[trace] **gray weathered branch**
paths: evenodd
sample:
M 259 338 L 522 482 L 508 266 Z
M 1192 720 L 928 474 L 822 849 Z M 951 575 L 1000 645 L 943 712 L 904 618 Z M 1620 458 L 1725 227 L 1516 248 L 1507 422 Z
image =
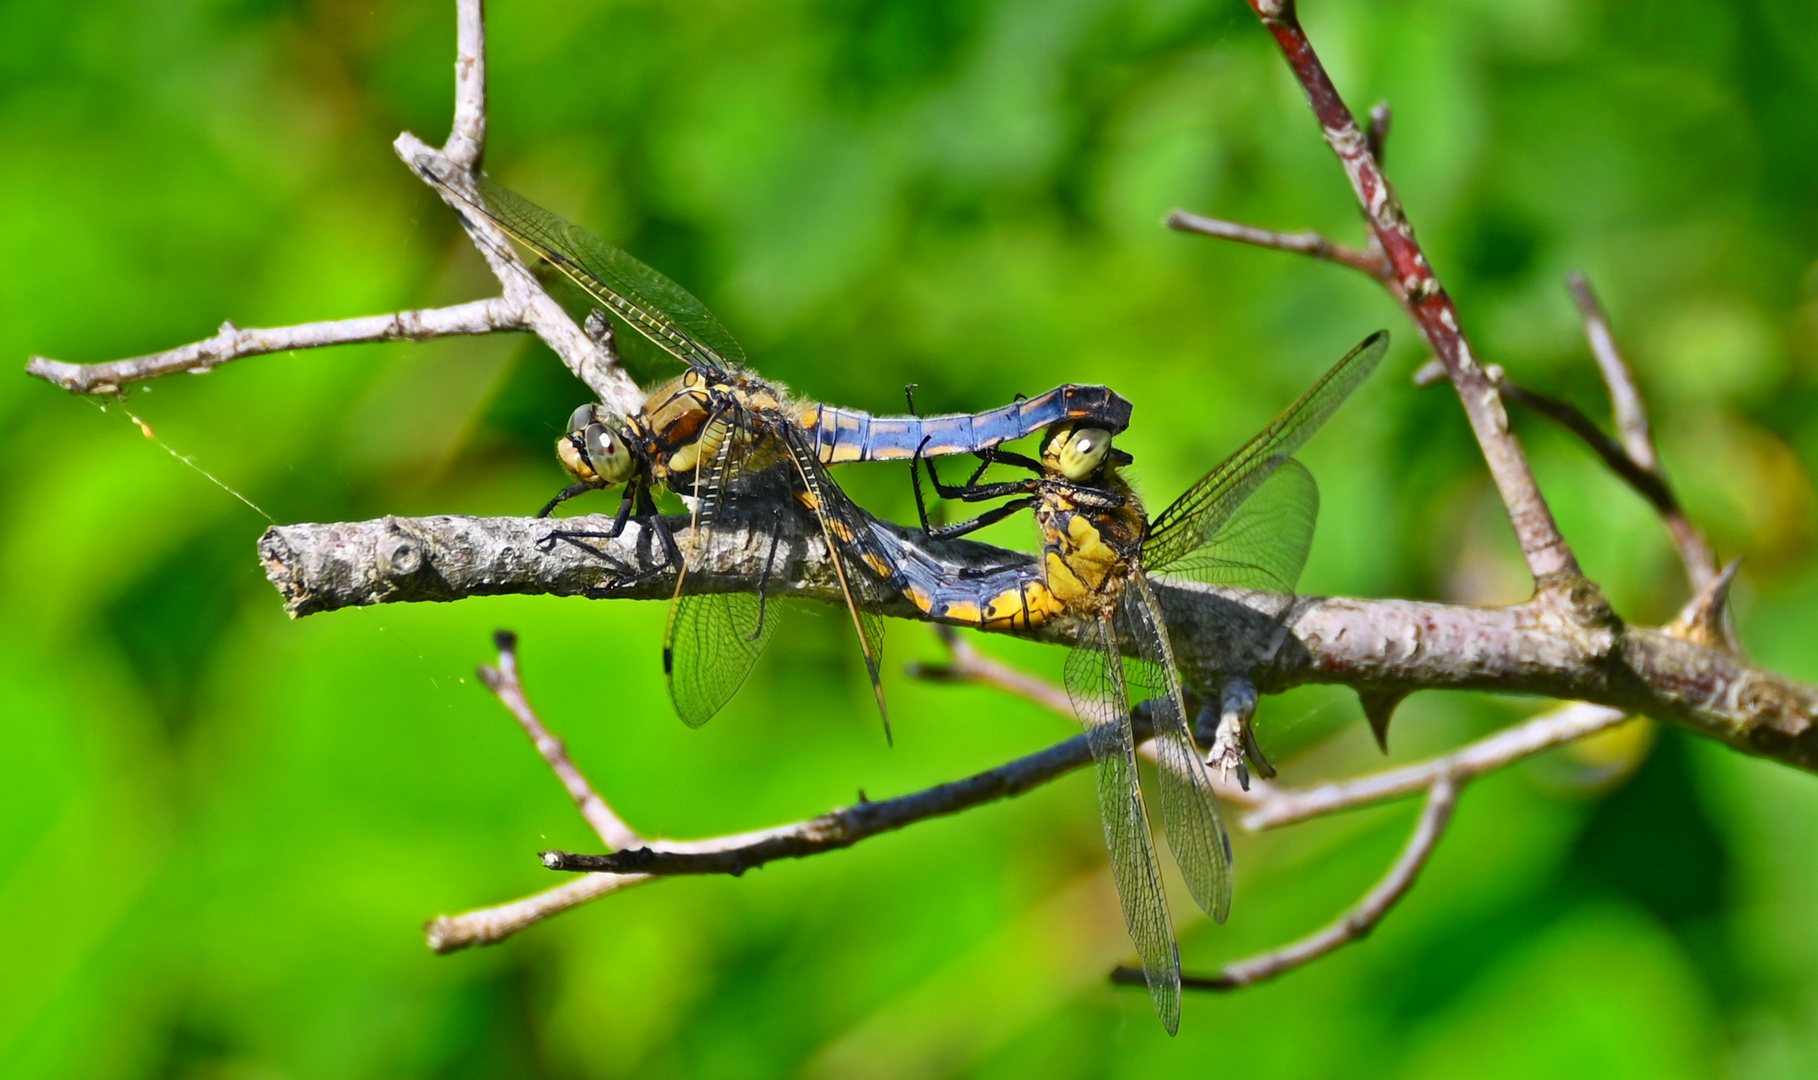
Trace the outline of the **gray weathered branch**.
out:
M 1270 694 L 1306 683 L 1335 683 L 1375 692 L 1427 689 L 1470 689 L 1580 700 L 1655 717 L 1750 753 L 1818 771 L 1818 689 L 1750 664 L 1730 652 L 1638 626 L 1589 627 L 1543 603 L 1493 609 L 1400 600 L 1301 598 L 1281 623 L 1275 615 L 1279 599 L 1170 580 L 1157 587 L 1187 680 L 1203 693 L 1227 672 L 1250 670 L 1258 689 Z M 542 543 L 554 529 L 604 529 L 607 517 L 552 520 L 442 517 L 274 527 L 260 540 L 268 575 L 294 615 L 385 602 L 454 600 L 469 595 L 546 594 L 603 598 L 664 598 L 674 589 L 673 572 L 654 573 L 626 586 L 618 582 L 665 561 L 651 534 L 633 524 L 617 540 L 591 540 L 592 551 L 567 542 Z M 797 516 L 764 517 L 782 524 L 773 534 L 754 522 L 718 529 L 693 581 L 705 591 L 750 591 L 775 543 L 782 570 L 769 579 L 772 593 L 832 603 L 838 599 L 819 538 Z M 923 546 L 952 569 L 1034 563 L 1031 556 L 964 541 Z M 880 614 L 920 620 L 922 614 L 904 600 L 873 605 Z M 1053 642 L 1070 642 L 1074 627 L 1061 620 L 1032 635 Z
M 179 373 L 204 374 L 223 364 L 246 357 L 331 346 L 404 340 L 422 341 L 444 336 L 484 334 L 524 329 L 517 311 L 500 297 L 436 309 L 426 309 L 273 328 L 241 328 L 228 321 L 210 338 L 174 349 L 135 358 L 99 363 L 72 363 L 34 355 L 28 361 L 26 372 L 75 393 L 117 393 L 129 384 Z

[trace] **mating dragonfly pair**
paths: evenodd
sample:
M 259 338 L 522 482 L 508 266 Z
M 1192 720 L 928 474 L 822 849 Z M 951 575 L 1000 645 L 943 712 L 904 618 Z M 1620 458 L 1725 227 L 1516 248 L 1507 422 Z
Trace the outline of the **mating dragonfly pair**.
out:
M 1181 968 L 1138 774 L 1132 704 L 1146 701 L 1158 751 L 1161 809 L 1171 849 L 1196 902 L 1218 922 L 1227 917 L 1231 894 L 1230 847 L 1187 716 L 1187 692 L 1150 575 L 1177 576 L 1284 597 L 1291 595 L 1311 542 L 1319 498 L 1311 474 L 1292 456 L 1376 366 L 1388 346 L 1385 332 L 1366 339 L 1270 425 L 1153 519 L 1118 470 L 1131 459 L 1111 443 L 1127 427 L 1131 405 L 1106 387 L 1069 385 L 988 412 L 936 417 L 883 417 L 796 400 L 746 368 L 743 349 L 701 302 L 660 272 L 483 177 L 474 191 L 433 173 L 425 177 L 572 279 L 616 317 L 685 364 L 684 373 L 652 390 L 638 415 L 618 416 L 591 404 L 575 411 L 557 453 L 576 481 L 542 511 L 594 488 L 625 487 L 618 512 L 606 531 L 552 531 L 551 543 L 617 537 L 636 513 L 661 543 L 668 561 L 645 573 L 679 569 L 663 646 L 664 669 L 677 711 L 692 726 L 709 719 L 742 684 L 778 623 L 764 596 L 770 562 L 752 592 L 691 591 L 688 575 L 733 507 L 782 515 L 806 507 L 823 534 L 889 735 L 879 664 L 883 628 L 875 609 L 904 597 L 932 618 L 1012 632 L 1070 618 L 1079 636 L 1066 665 L 1066 683 L 1095 760 L 1099 805 L 1121 905 L 1158 1012 L 1171 1035 L 1178 1027 Z M 857 507 L 826 474 L 828 464 L 908 459 L 920 508 L 919 463 L 926 459 L 938 493 L 964 502 L 1008 501 L 967 522 L 936 527 L 922 510 L 922 531 L 932 539 L 960 535 L 1027 508 L 1042 531 L 1042 561 L 990 570 L 956 569 Z M 691 499 L 686 552 L 654 506 L 657 487 Z M 941 483 L 931 459 L 968 452 L 985 460 L 964 484 Z M 1000 446 L 1045 431 L 1039 459 L 1000 450 Z M 1024 480 L 982 482 L 992 463 L 1028 470 Z M 1196 686 L 1215 688 L 1224 673 L 1186 672 Z

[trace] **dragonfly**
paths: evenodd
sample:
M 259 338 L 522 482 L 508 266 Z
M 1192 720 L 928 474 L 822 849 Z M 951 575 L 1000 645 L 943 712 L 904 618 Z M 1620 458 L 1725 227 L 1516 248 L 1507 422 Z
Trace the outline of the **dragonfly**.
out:
M 1076 623 L 1079 638 L 1065 665 L 1065 684 L 1095 760 L 1097 798 L 1119 899 L 1155 1008 L 1170 1035 L 1178 1029 L 1181 986 L 1179 958 L 1137 766 L 1132 702 L 1146 702 L 1157 750 L 1159 802 L 1170 848 L 1196 903 L 1218 922 L 1226 921 L 1232 897 L 1231 851 L 1206 768 L 1188 725 L 1183 679 L 1151 579 L 1181 578 L 1290 599 L 1309 550 L 1317 516 L 1318 490 L 1311 473 L 1293 456 L 1380 363 L 1389 336 L 1379 331 L 1348 353 L 1276 419 L 1152 518 L 1120 470 L 1132 457 L 1113 445 L 1113 432 L 1084 421 L 1059 423 L 1045 435 L 1039 461 L 994 450 L 966 484 L 946 486 L 927 462 L 940 495 L 973 503 L 1006 497 L 1011 500 L 964 523 L 931 527 L 923 509 L 923 530 L 935 540 L 960 535 L 1025 509 L 1033 510 L 1043 538 L 1040 563 L 958 573 L 884 529 L 874 530 L 877 544 L 887 547 L 902 591 L 932 618 L 1002 630 L 1025 630 L 1065 616 Z M 1030 469 L 1034 477 L 998 483 L 979 483 L 984 467 L 994 461 Z M 1228 618 L 1209 596 L 1197 618 Z
M 659 539 L 667 559 L 634 577 L 679 569 L 662 646 L 665 677 L 676 711 L 691 727 L 706 723 L 741 686 L 777 627 L 760 582 L 758 593 L 689 591 L 689 577 L 736 505 L 801 505 L 816 517 L 856 633 L 887 739 L 891 730 L 880 678 L 882 622 L 865 603 L 887 594 L 885 554 L 869 541 L 868 518 L 827 475 L 825 465 L 871 460 L 910 460 L 921 455 L 980 452 L 1069 420 L 1125 429 L 1131 404 L 1104 386 L 1068 384 L 987 412 L 931 417 L 885 417 L 793 399 L 783 387 L 750 371 L 744 349 L 705 305 L 680 285 L 627 253 L 486 177 L 477 177 L 473 191 L 424 166 L 423 177 L 452 196 L 460 210 L 488 221 L 570 279 L 627 326 L 687 366 L 684 372 L 650 391 L 639 413 L 619 417 L 598 404 L 577 408 L 557 444 L 558 459 L 576 480 L 541 510 L 546 517 L 562 502 L 593 489 L 624 486 L 622 501 L 607 531 L 555 531 L 547 542 L 617 538 L 635 512 Z M 653 502 L 656 488 L 687 497 L 692 506 L 686 554 Z

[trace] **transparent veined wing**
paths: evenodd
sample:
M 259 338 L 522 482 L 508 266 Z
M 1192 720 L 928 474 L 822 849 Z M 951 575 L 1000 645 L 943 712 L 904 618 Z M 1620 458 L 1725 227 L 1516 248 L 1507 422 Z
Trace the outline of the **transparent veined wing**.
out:
M 712 717 L 744 682 L 775 631 L 779 612 L 768 598 L 761 593 L 688 593 L 690 570 L 699 571 L 702 554 L 711 550 L 713 533 L 720 524 L 730 501 L 743 491 L 745 478 L 738 470 L 742 460 L 734 449 L 737 440 L 728 435 L 718 440 L 713 460 L 697 465 L 691 530 L 683 550 L 684 562 L 666 624 L 663 657 L 665 676 L 676 711 L 689 726 L 700 726 Z M 709 419 L 709 425 L 733 423 L 724 415 Z M 769 557 L 778 558 L 774 543 Z
M 1085 727 L 1095 766 L 1098 802 L 1120 905 L 1156 1009 L 1170 1035 L 1178 1030 L 1181 986 L 1179 962 L 1161 876 L 1139 782 L 1134 734 L 1130 725 L 1129 694 L 1114 627 L 1109 618 L 1082 620 L 1079 642 L 1066 659 L 1065 681 L 1077 716 Z
M 777 425 L 786 440 L 789 456 L 806 495 L 802 500 L 814 513 L 826 539 L 831 562 L 856 631 L 867 673 L 888 741 L 892 741 L 887 705 L 881 684 L 881 664 L 884 628 L 882 618 L 860 601 L 890 598 L 891 594 L 880 579 L 890 576 L 867 521 L 836 483 L 829 478 L 802 430 L 783 421 Z
M 1162 815 L 1169 844 L 1194 899 L 1216 922 L 1223 923 L 1229 915 L 1232 891 L 1231 856 L 1228 837 L 1218 814 L 1212 784 L 1190 733 L 1176 662 L 1156 600 L 1145 579 L 1138 575 L 1125 584 L 1117 612 L 1118 627 L 1136 646 L 1137 657 L 1123 659 L 1131 700 L 1148 700 L 1154 725 Z
M 1219 528 L 1204 538 L 1200 545 L 1177 555 L 1163 567 L 1149 564 L 1146 544 L 1143 564 L 1148 572 L 1165 576 L 1183 576 L 1212 584 L 1276 594 L 1292 594 L 1307 558 L 1316 526 L 1319 503 L 1318 487 L 1310 472 L 1297 459 L 1289 459 L 1264 478 L 1223 520 Z
M 447 184 L 444 188 L 563 273 L 633 329 L 686 363 L 718 370 L 745 363 L 744 349 L 702 302 L 676 282 L 626 252 L 484 176 L 477 181 L 482 201 L 478 206 Z
M 1245 502 L 1260 489 L 1327 420 L 1379 363 L 1388 346 L 1388 332 L 1379 330 L 1354 348 L 1274 421 L 1231 456 L 1221 462 L 1154 518 L 1144 548 L 1145 567 L 1152 572 L 1167 571 L 1190 553 L 1205 547 Z

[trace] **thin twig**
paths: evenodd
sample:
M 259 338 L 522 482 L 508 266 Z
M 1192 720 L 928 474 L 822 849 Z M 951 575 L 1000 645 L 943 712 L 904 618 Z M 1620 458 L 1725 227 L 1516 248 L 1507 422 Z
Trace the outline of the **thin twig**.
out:
M 931 818 L 953 814 L 989 802 L 1017 796 L 1091 762 L 1088 738 L 1084 734 L 985 772 L 908 795 L 839 809 L 802 822 L 760 831 L 693 842 L 661 842 L 601 855 L 584 855 L 558 851 L 543 852 L 544 866 L 553 870 L 654 874 L 658 875 L 739 874 L 777 859 L 808 857 L 848 847 L 863 840 Z M 1146 711 L 1138 709 L 1138 737 L 1147 739 Z
M 1449 824 L 1459 784 L 1455 779 L 1443 776 L 1432 781 L 1423 811 L 1403 851 L 1384 878 L 1340 918 L 1318 931 L 1291 944 L 1227 965 L 1214 976 L 1182 975 L 1182 989 L 1203 990 L 1229 990 L 1254 985 L 1311 962 L 1368 935 L 1414 883 Z M 1141 970 L 1120 967 L 1113 972 L 1114 981 L 1143 983 Z
M 1623 447 L 1638 466 L 1651 471 L 1658 471 L 1659 465 L 1646 408 L 1629 367 L 1617 346 L 1607 315 L 1584 273 L 1576 270 L 1567 277 L 1567 285 L 1580 312 L 1586 336 L 1611 398 L 1612 408 Z
M 1326 139 L 1343 166 L 1367 218 L 1375 245 L 1388 268 L 1386 273 L 1365 270 L 1384 283 L 1409 314 L 1446 367 L 1506 507 L 1519 544 L 1537 587 L 1571 616 L 1591 624 L 1607 624 L 1611 617 L 1599 591 L 1585 583 L 1569 544 L 1561 534 L 1519 443 L 1512 437 L 1497 390 L 1473 354 L 1454 306 L 1414 237 L 1414 231 L 1356 119 L 1335 88 L 1299 22 L 1291 0 L 1247 0 L 1275 41 L 1305 94 Z
M 1666 502 L 1654 501 L 1673 539 L 1695 594 L 1708 590 L 1719 574 L 1718 562 L 1702 532 L 1691 522 L 1672 494 L 1661 468 L 1644 399 L 1618 346 L 1608 316 L 1583 272 L 1573 272 L 1568 278 L 1568 286 L 1581 315 L 1587 339 L 1609 392 L 1617 429 L 1628 457 L 1643 471 L 1654 478 L 1666 496 Z
M 1392 270 L 1379 251 L 1360 250 L 1331 240 L 1314 231 L 1282 232 L 1262 229 L 1239 223 L 1198 215 L 1176 208 L 1167 215 L 1164 222 L 1169 228 L 1260 247 L 1305 255 L 1349 267 L 1385 282 L 1392 280 Z
M 472 169 L 458 164 L 408 131 L 393 140 L 393 151 L 459 215 L 463 227 L 501 285 L 503 295 L 519 313 L 523 326 L 536 334 L 607 407 L 627 415 L 643 407 L 643 395 L 612 353 L 587 336 L 558 302 L 548 294 L 502 232 L 485 219 L 463 211 L 462 198 L 475 203 L 480 198 L 471 188 Z
M 443 152 L 454 165 L 464 171 L 477 169 L 483 157 L 487 126 L 485 25 L 483 0 L 457 0 L 457 55 L 455 65 L 455 110 L 449 138 Z
M 995 687 L 1032 702 L 1069 720 L 1077 718 L 1072 702 L 1065 690 L 983 654 L 951 626 L 936 626 L 936 633 L 949 651 L 949 660 L 943 664 L 914 662 L 905 666 L 909 677 L 936 682 L 972 682 Z
M 1388 100 L 1382 100 L 1373 105 L 1370 111 L 1365 133 L 1368 152 L 1380 168 L 1384 165 L 1386 145 L 1392 126 L 1392 111 Z
M 495 633 L 495 643 L 500 653 L 497 668 L 482 665 L 478 670 L 479 677 L 517 719 L 545 761 L 556 774 L 586 820 L 607 847 L 615 850 L 641 843 L 641 838 L 610 808 L 568 756 L 563 742 L 548 730 L 529 703 L 520 678 L 516 651 L 517 637 L 507 630 Z
M 1409 795 L 1428 789 L 1443 778 L 1462 782 L 1544 751 L 1603 731 L 1629 719 L 1626 712 L 1580 702 L 1572 702 L 1447 754 L 1418 763 L 1304 789 L 1266 788 L 1255 808 L 1243 816 L 1240 823 L 1247 831 L 1258 832 Z
M 495 944 L 536 923 L 609 894 L 656 880 L 644 875 L 590 874 L 533 895 L 503 904 L 430 919 L 424 926 L 426 942 L 436 953 L 449 953 L 473 946 Z
M 1625 448 L 1603 432 L 1592 419 L 1570 402 L 1528 389 L 1513 382 L 1505 374 L 1498 380 L 1503 398 L 1524 407 L 1559 424 L 1589 446 L 1608 467 L 1646 499 L 1664 519 L 1683 515 L 1671 490 L 1659 474 L 1634 459 Z
M 266 354 L 339 345 L 405 340 L 420 341 L 451 335 L 476 335 L 524 328 L 513 306 L 500 297 L 434 309 L 424 309 L 275 328 L 241 328 L 228 321 L 209 339 L 150 355 L 101 363 L 71 363 L 33 355 L 28 362 L 26 372 L 75 393 L 115 393 L 128 384 L 178 373 L 202 374 L 230 361 Z

